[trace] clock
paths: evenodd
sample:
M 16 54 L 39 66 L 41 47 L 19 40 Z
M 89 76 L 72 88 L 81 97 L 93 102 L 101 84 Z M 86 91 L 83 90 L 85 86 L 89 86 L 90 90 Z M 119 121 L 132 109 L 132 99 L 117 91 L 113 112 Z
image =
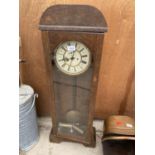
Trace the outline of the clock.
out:
M 95 133 L 95 129 L 93 126 L 94 111 L 94 107 L 96 99 L 96 93 L 98 82 L 100 63 L 102 54 L 102 50 L 104 34 L 107 30 L 107 25 L 104 17 L 100 11 L 95 8 L 91 6 L 85 5 L 54 5 L 56 6 L 51 6 L 44 11 L 41 17 L 39 25 L 39 29 L 41 30 L 43 47 L 44 49 L 44 56 L 46 64 L 46 68 L 48 75 L 49 80 L 48 81 L 50 98 L 49 102 L 51 106 L 52 128 L 50 135 L 50 141 L 60 143 L 58 142 L 67 141 L 78 142 L 90 147 L 95 147 L 96 141 Z
M 56 66 L 57 66 L 59 70 L 66 74 L 75 76 L 84 73 L 88 69 L 91 63 L 91 53 L 89 49 L 82 43 L 77 41 L 67 41 L 63 43 L 62 43 L 56 48 L 55 53 Z

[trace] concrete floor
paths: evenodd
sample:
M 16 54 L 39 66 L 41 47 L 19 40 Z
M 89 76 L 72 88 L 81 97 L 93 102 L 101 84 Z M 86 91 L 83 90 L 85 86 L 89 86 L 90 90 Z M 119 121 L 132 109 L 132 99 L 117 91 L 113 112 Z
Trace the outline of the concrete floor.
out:
M 38 120 L 40 135 L 38 143 L 34 145 L 32 149 L 30 151 L 26 152 L 21 152 L 20 155 L 103 155 L 101 140 L 103 128 L 103 121 L 97 121 L 99 120 L 94 121 L 93 125 L 96 129 L 96 147 L 94 148 L 85 147 L 84 145 L 76 143 L 66 142 L 62 142 L 58 144 L 49 142 L 49 136 L 52 125 L 51 123 L 51 119 L 49 118 L 39 118 Z

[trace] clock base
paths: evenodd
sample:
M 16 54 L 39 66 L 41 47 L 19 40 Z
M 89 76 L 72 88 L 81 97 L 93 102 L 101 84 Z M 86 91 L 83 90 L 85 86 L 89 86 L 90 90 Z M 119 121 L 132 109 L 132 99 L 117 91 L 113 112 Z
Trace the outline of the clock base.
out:
M 93 132 L 91 140 L 92 141 L 88 144 L 83 144 L 84 146 L 89 147 L 94 147 L 92 148 L 96 147 L 96 130 L 93 126 Z
M 49 138 L 50 142 L 59 143 L 64 142 L 62 141 L 74 142 L 78 142 L 76 140 L 69 140 L 69 138 L 63 138 L 59 137 L 53 133 L 53 129 L 52 128 Z M 84 146 L 89 147 L 95 147 L 96 145 L 96 131 L 94 127 L 93 128 L 93 132 L 90 143 L 84 142 L 81 141 L 81 142 L 78 143 L 82 143 Z
M 53 128 L 50 133 L 49 140 L 51 142 L 58 143 L 62 142 L 62 138 L 57 137 L 53 132 Z

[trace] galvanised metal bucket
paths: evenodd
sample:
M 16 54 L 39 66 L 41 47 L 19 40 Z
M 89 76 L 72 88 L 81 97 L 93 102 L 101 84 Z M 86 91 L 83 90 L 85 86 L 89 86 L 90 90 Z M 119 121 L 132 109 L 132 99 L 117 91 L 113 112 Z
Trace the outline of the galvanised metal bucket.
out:
M 38 97 L 38 94 L 34 93 L 34 91 L 31 86 L 25 85 L 21 85 L 19 91 L 19 146 L 20 150 L 27 151 L 31 149 L 34 145 L 35 144 L 38 142 L 39 138 L 38 126 L 37 121 L 37 117 L 36 113 L 35 102 L 36 97 Z

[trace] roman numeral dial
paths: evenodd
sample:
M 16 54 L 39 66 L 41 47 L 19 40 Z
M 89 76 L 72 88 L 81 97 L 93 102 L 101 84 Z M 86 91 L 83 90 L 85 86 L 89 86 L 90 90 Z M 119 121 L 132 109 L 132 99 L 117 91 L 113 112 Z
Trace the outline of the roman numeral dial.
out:
M 74 76 L 75 75 L 84 74 L 82 73 L 86 72 L 89 67 L 91 63 L 91 53 L 87 46 L 80 42 L 76 41 L 66 41 L 59 45 L 55 50 L 55 63 L 58 69 L 62 72 L 68 75 Z

